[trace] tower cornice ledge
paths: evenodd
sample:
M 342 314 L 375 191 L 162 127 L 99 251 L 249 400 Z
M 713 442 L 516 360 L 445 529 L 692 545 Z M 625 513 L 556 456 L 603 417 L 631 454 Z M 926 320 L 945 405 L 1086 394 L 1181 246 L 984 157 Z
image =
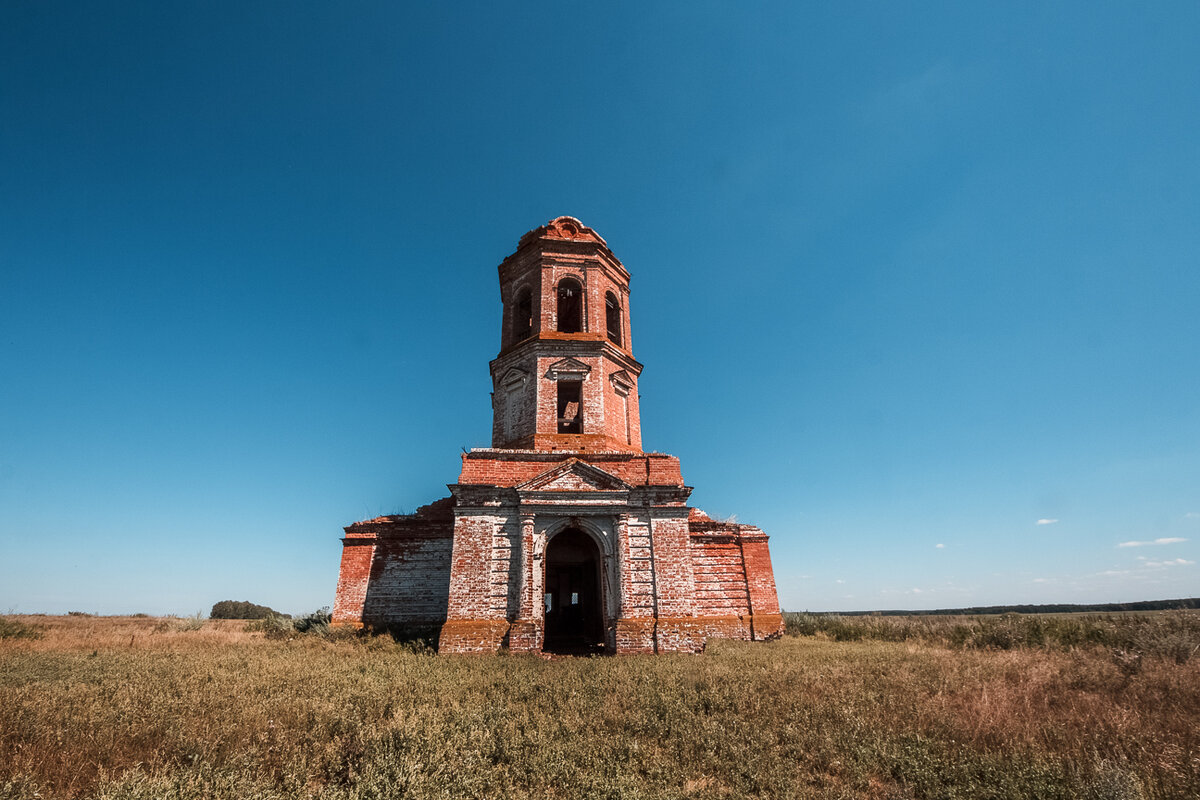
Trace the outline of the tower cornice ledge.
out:
M 493 374 L 509 360 L 519 360 L 524 356 L 526 350 L 537 349 L 540 354 L 569 356 L 582 355 L 591 356 L 597 353 L 597 342 L 601 343 L 599 353 L 637 376 L 641 374 L 644 366 L 626 351 L 612 344 L 603 334 L 583 333 L 566 334 L 555 332 L 544 332 L 525 339 L 501 351 L 488 365 Z

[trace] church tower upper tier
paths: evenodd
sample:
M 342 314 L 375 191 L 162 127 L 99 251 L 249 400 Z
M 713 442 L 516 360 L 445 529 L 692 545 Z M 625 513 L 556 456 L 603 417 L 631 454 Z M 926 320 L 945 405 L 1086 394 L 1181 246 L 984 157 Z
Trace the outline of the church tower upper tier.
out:
M 516 251 L 498 266 L 503 311 L 500 354 L 490 364 L 493 383 L 493 448 L 569 451 L 641 451 L 637 382 L 643 366 L 632 357 L 629 309 L 629 273 L 598 234 L 573 217 L 561 216 L 523 235 Z

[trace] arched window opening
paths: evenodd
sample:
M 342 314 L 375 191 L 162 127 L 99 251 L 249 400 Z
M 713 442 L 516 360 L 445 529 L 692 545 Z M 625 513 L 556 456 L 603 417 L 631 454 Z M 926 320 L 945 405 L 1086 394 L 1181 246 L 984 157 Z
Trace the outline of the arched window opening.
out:
M 581 397 L 582 393 L 582 382 L 562 380 L 557 383 L 557 432 L 567 434 L 582 434 L 583 420 Z
M 533 330 L 532 309 L 532 294 L 530 289 L 526 288 L 519 293 L 513 308 L 512 326 L 513 332 L 513 343 L 518 342 L 530 336 Z
M 604 652 L 604 622 L 601 580 L 601 555 L 592 538 L 577 528 L 568 528 L 549 539 L 545 554 L 544 579 L 545 635 L 543 649 L 547 652 L 586 654 Z
M 558 284 L 557 293 L 557 331 L 567 333 L 573 333 L 582 331 L 582 289 L 579 283 L 571 279 L 564 279 Z
M 619 346 L 622 344 L 621 323 L 620 307 L 617 299 L 612 292 L 608 292 L 605 299 L 607 338 Z

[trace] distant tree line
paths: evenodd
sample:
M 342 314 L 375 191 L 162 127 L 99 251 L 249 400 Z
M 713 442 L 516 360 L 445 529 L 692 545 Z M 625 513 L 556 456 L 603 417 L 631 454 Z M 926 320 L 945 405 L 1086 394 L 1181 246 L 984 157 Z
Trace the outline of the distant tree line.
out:
M 878 615 L 883 616 L 963 615 L 983 615 L 1012 613 L 1033 614 L 1064 613 L 1096 613 L 1188 609 L 1200 609 L 1200 598 L 1185 598 L 1154 601 L 1143 601 L 1123 603 L 1089 604 L 1055 604 L 990 606 L 928 610 L 888 610 L 845 612 L 825 612 L 848 616 Z
M 210 619 L 265 619 L 271 617 L 279 617 L 290 618 L 289 614 L 283 614 L 268 607 L 252 603 L 248 601 L 240 601 L 224 600 L 214 604 L 210 613 Z

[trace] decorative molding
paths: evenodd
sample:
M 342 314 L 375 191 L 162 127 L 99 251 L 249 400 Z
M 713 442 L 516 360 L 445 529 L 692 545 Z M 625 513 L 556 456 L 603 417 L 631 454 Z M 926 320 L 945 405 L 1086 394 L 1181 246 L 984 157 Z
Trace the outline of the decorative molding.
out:
M 631 489 L 630 485 L 613 475 L 588 463 L 572 458 L 562 464 L 544 472 L 525 482 L 514 487 L 519 492 L 580 491 L 625 492 Z
M 523 245 L 534 238 L 539 237 L 550 239 L 555 239 L 596 242 L 607 247 L 606 241 L 592 229 L 573 217 L 567 216 L 560 216 L 539 227 L 527 232 L 521 239 L 519 245 Z
M 628 373 L 624 370 L 619 370 L 609 375 L 609 379 L 612 384 L 614 389 L 619 396 L 626 396 L 633 390 L 634 384 Z
M 591 370 L 589 365 L 576 359 L 569 357 L 555 362 L 548 367 L 545 377 L 553 381 L 564 379 L 584 380 Z
M 513 391 L 520 388 L 526 384 L 530 375 L 527 371 L 515 367 L 507 370 L 499 381 L 499 385 L 503 387 L 508 391 Z

